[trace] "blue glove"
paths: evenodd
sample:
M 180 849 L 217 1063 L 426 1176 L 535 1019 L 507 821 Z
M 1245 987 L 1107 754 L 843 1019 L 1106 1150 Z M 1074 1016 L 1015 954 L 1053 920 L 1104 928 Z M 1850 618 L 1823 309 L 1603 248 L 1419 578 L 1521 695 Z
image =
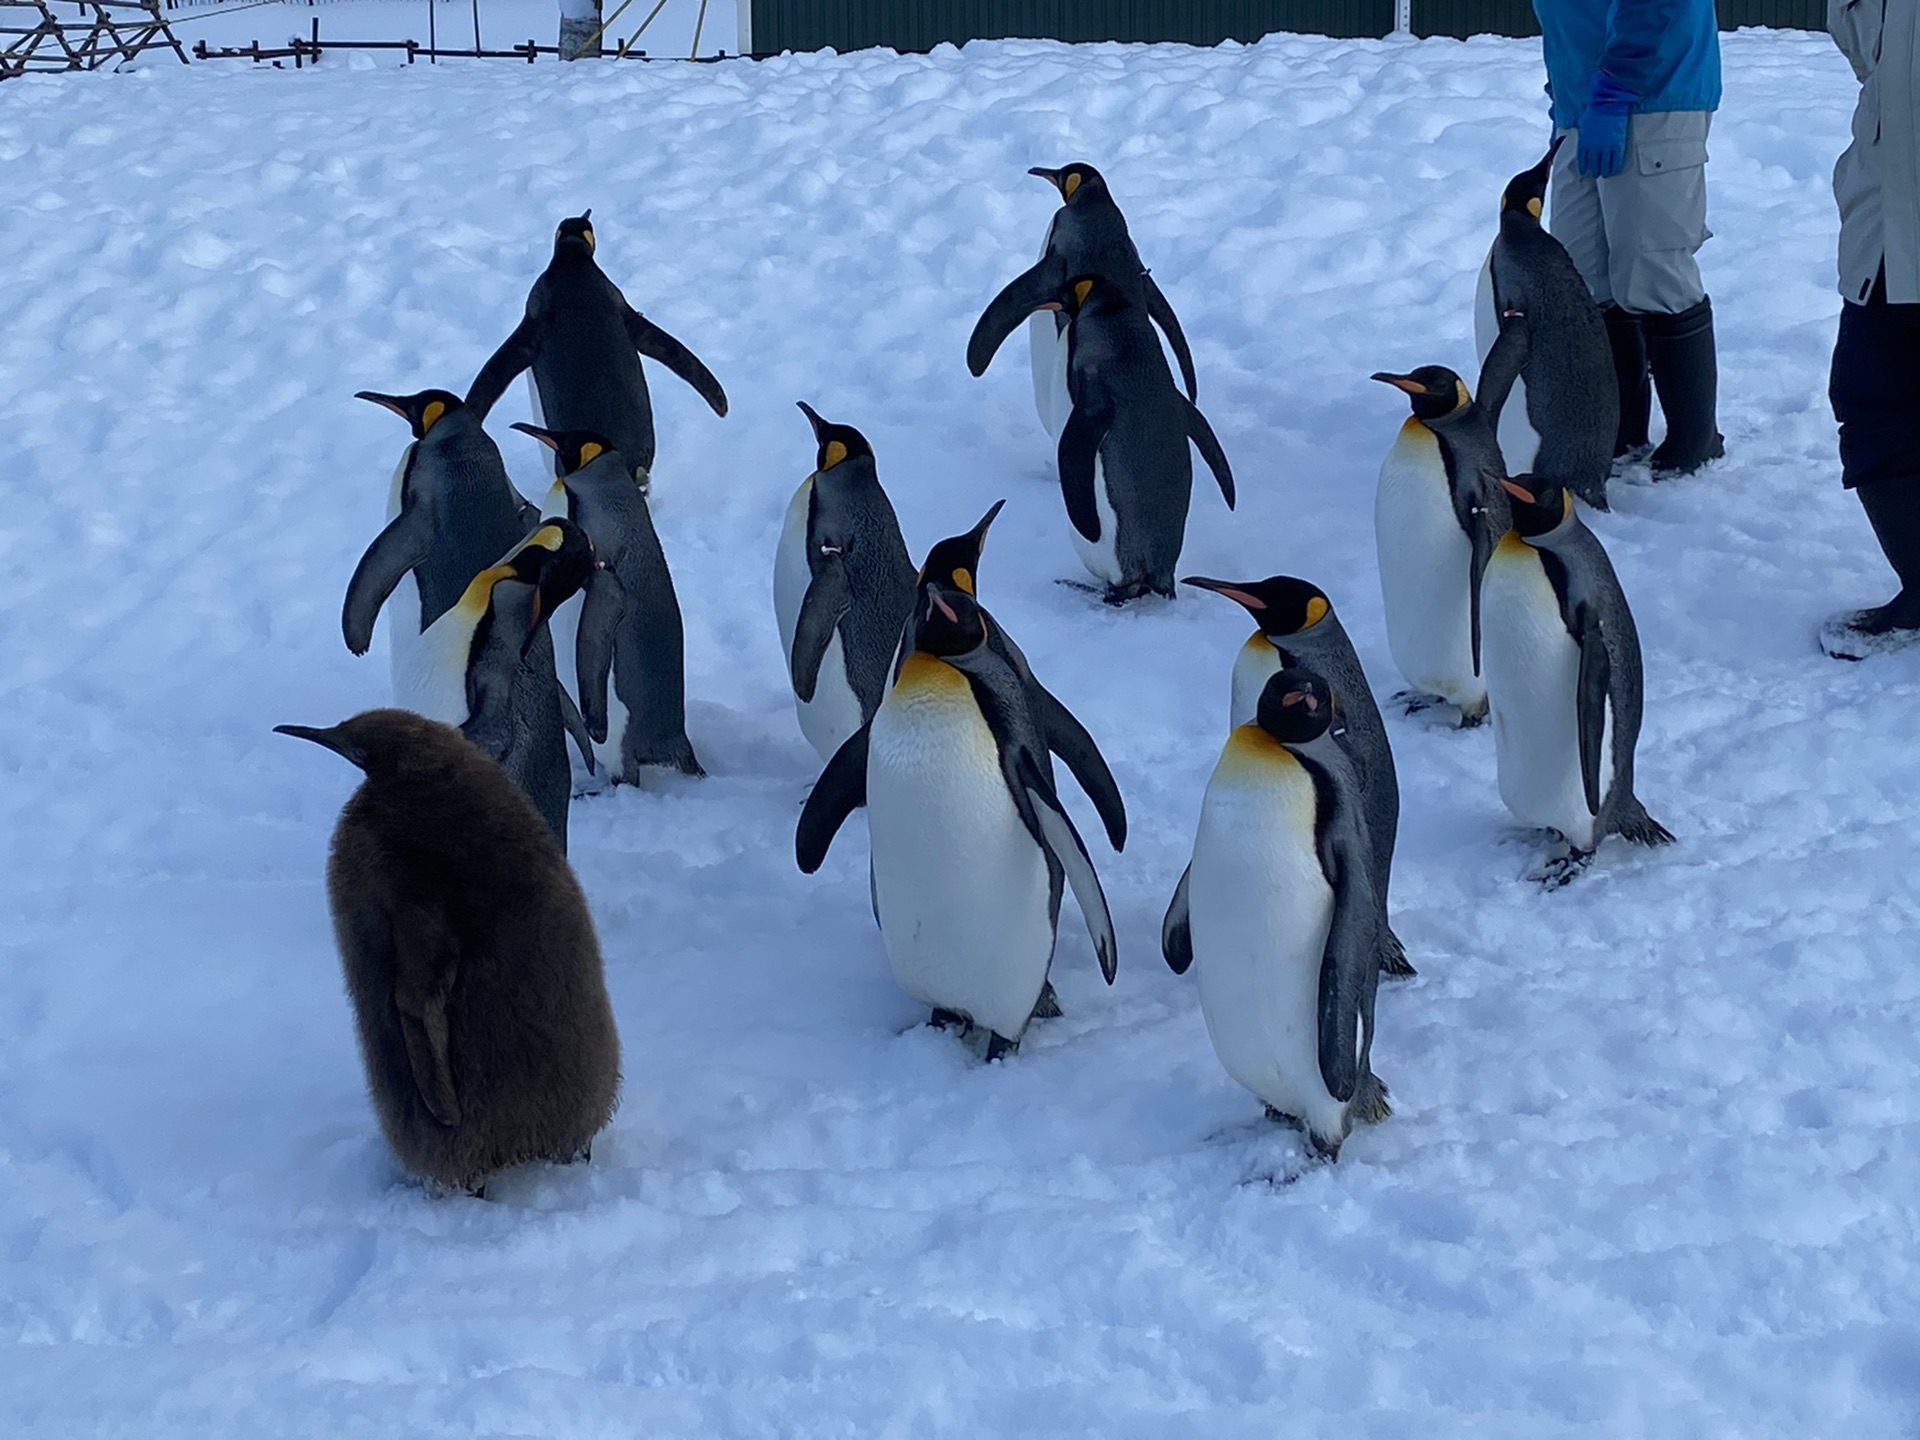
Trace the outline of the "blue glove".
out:
M 1582 176 L 1605 178 L 1618 175 L 1624 163 L 1629 116 L 1638 96 L 1621 86 L 1602 70 L 1593 75 L 1589 101 L 1579 123 L 1577 167 Z

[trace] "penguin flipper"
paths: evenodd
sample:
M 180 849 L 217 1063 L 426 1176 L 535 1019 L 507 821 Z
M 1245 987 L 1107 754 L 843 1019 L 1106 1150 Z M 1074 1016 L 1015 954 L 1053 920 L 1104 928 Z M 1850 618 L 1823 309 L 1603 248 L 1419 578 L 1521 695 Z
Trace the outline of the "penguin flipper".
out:
M 538 350 L 538 337 L 541 327 L 530 301 L 528 314 L 486 362 L 468 390 L 464 403 L 483 421 L 513 379 L 533 364 Z
M 1197 382 L 1190 350 L 1177 318 L 1169 302 L 1149 273 L 1143 270 L 1141 276 L 1150 318 L 1160 327 L 1173 351 L 1181 373 L 1186 395 L 1189 401 L 1197 401 Z
M 1485 507 L 1476 503 L 1467 529 L 1471 549 L 1469 578 L 1470 642 L 1472 670 L 1475 677 L 1482 675 L 1482 589 L 1484 577 L 1499 538 L 1493 534 L 1493 522 Z
M 1163 957 L 1175 975 L 1184 975 L 1192 964 L 1193 955 L 1189 916 L 1190 864 L 1179 880 L 1163 921 L 1161 940 Z
M 574 742 L 590 775 L 597 774 L 593 745 L 593 741 L 574 699 L 556 677 L 555 686 L 559 698 L 563 727 Z
M 1577 693 L 1577 721 L 1580 767 L 1588 813 L 1598 816 L 1603 799 L 1600 788 L 1607 716 L 1610 706 L 1611 666 L 1605 643 L 1604 626 L 1588 605 L 1581 605 L 1577 613 L 1579 654 Z
M 462 1113 L 451 1070 L 446 1006 L 458 972 L 458 940 L 443 911 L 412 901 L 400 901 L 391 920 L 394 951 L 394 997 L 414 1085 L 425 1108 L 440 1124 L 450 1127 L 460 1124 Z
M 1209 423 L 1201 412 L 1191 402 L 1183 398 L 1181 402 L 1185 410 L 1187 434 L 1201 454 L 1215 477 L 1229 510 L 1235 509 L 1236 497 L 1234 481 L 1228 461 Z
M 1022 749 L 1014 763 L 1015 801 L 1036 842 L 1051 853 L 1060 864 L 1085 919 L 1106 983 L 1113 985 L 1117 971 L 1117 951 L 1112 921 L 1098 877 L 1075 827 L 1031 754 Z
M 728 412 L 728 401 L 723 388 L 704 363 L 683 344 L 622 301 L 623 321 L 630 341 L 638 353 L 665 366 L 697 392 L 718 416 L 725 417 Z
M 1123 851 L 1127 832 L 1125 808 L 1113 775 L 1090 734 L 1060 701 L 1034 679 L 1029 689 L 1035 712 L 1049 749 L 1058 755 L 1093 802 L 1115 852 Z
M 1525 313 L 1511 309 L 1499 317 L 1499 333 L 1482 364 L 1476 398 L 1496 434 L 1501 412 L 1514 384 L 1524 369 L 1530 354 L 1530 332 Z
M 625 589 L 611 570 L 594 570 L 586 585 L 577 629 L 575 665 L 580 694 L 580 711 L 585 729 L 597 744 L 607 741 L 609 721 L 608 684 L 613 662 L 618 626 L 626 607 Z
M 1063 260 L 1049 252 L 1034 266 L 1010 282 L 994 298 L 980 316 L 969 338 L 966 355 L 969 372 L 976 378 L 982 375 L 1007 337 L 1030 315 L 1043 304 L 1053 299 L 1066 279 Z
M 1096 416 L 1077 407 L 1071 413 L 1062 431 L 1057 449 L 1059 477 L 1069 518 L 1078 533 L 1090 542 L 1098 542 L 1102 533 L 1095 492 L 1099 448 L 1110 426 L 1110 416 Z
M 821 555 L 819 569 L 813 574 L 797 618 L 789 662 L 790 676 L 795 694 L 803 702 L 812 703 L 822 662 L 840 623 L 852 608 L 853 596 L 842 553 L 837 552 Z
M 360 559 L 349 582 L 342 610 L 342 630 L 346 645 L 354 655 L 364 655 L 369 648 L 377 615 L 403 576 L 427 558 L 432 527 L 420 511 L 404 511 L 385 526 Z M 420 616 L 411 618 L 418 625 Z
M 1362 1043 L 1371 1039 L 1360 1030 L 1362 1014 L 1371 1014 L 1373 993 L 1377 989 L 1385 916 L 1371 876 L 1371 856 L 1354 825 L 1322 824 L 1316 840 L 1321 866 L 1334 897 L 1319 977 L 1319 1066 L 1330 1095 L 1344 1103 L 1354 1098 L 1366 1066 Z M 1341 803 L 1332 775 L 1310 763 L 1322 818 L 1336 814 Z
M 837 832 L 852 811 L 866 804 L 866 787 L 869 729 L 865 724 L 834 753 L 806 801 L 796 829 L 796 860 L 802 873 L 814 874 L 820 867 Z

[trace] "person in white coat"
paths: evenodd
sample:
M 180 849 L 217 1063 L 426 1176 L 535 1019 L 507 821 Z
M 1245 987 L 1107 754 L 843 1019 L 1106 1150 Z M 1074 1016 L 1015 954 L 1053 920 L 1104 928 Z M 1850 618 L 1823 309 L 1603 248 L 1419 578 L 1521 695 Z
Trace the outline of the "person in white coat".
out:
M 1832 363 L 1829 393 L 1838 427 L 1843 484 L 1857 495 L 1901 587 L 1893 600 L 1876 607 L 1834 615 L 1821 628 L 1821 647 L 1834 658 L 1858 660 L 1920 641 L 1920 91 L 1920 23 L 1913 0 L 1829 0 L 1829 30 L 1861 83 L 1850 144 L 1834 168 L 1834 190 L 1840 214 L 1839 283 L 1844 301 Z

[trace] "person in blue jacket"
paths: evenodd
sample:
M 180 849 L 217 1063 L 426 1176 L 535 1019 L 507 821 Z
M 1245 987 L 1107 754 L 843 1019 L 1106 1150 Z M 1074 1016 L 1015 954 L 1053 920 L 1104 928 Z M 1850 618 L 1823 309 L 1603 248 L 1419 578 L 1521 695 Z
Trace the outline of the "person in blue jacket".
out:
M 1722 96 L 1718 34 L 1714 0 L 1532 0 L 1541 27 L 1555 130 L 1564 137 L 1552 177 L 1551 231 L 1568 250 L 1604 312 L 1619 387 L 1621 419 L 1615 454 L 1639 458 L 1648 446 L 1652 383 L 1666 421 L 1666 437 L 1650 458 L 1655 478 L 1690 473 L 1725 452 L 1716 421 L 1717 371 L 1712 308 L 1694 256 L 1706 239 L 1706 145 L 1710 119 Z

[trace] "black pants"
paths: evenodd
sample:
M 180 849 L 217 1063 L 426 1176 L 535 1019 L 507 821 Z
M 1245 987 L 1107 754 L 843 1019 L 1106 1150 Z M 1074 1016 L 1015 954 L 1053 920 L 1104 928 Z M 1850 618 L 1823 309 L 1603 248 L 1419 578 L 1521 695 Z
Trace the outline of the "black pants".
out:
M 1831 369 L 1829 397 L 1840 428 L 1839 444 L 1844 484 L 1849 488 L 1884 480 L 1920 478 L 1920 304 L 1888 304 L 1884 269 L 1863 304 L 1844 303 Z

